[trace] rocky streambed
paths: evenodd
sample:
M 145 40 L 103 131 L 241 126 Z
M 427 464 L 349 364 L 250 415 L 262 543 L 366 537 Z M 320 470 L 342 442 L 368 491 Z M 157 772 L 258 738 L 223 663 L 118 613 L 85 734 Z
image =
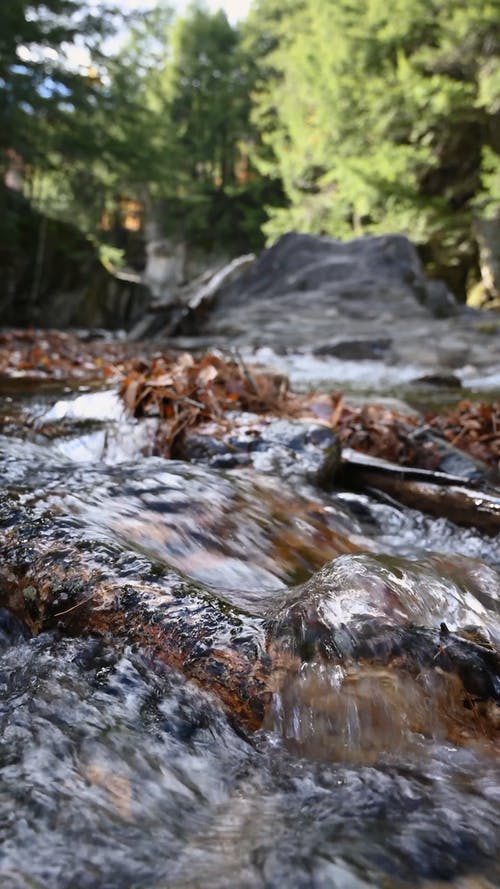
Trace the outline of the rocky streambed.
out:
M 500 556 L 495 469 L 450 451 L 448 440 L 434 468 L 376 465 L 372 450 L 362 466 L 345 448 L 340 431 L 371 392 L 387 407 L 403 376 L 403 360 L 382 354 L 355 360 L 312 348 L 285 330 L 256 355 L 253 331 L 225 356 L 163 359 L 171 343 L 122 346 L 34 335 L 27 349 L 9 333 L 4 342 L 0 502 L 0 815 L 2 887 L 161 889 L 165 887 L 495 887 L 500 881 L 498 730 L 500 687 Z M 414 411 L 427 400 L 455 406 L 465 393 L 425 382 L 410 386 Z M 323 393 L 298 402 L 284 389 L 283 370 L 291 370 L 303 391 L 311 380 L 307 368 L 320 369 Z M 468 516 L 447 514 L 450 488 L 469 491 Z M 360 378 L 350 377 L 347 414 L 326 393 L 346 387 L 352 364 Z M 495 363 L 491 353 L 482 391 L 483 403 L 493 402 Z M 432 509 L 412 485 L 435 485 L 442 510 Z M 377 417 L 368 441 L 396 445 Z M 413 428 L 398 404 L 398 435 L 411 436 Z M 207 336 L 215 336 L 216 313 L 207 319 Z M 439 357 L 422 369 L 443 373 Z M 401 490 L 412 490 L 417 499 L 405 506 Z M 453 366 L 464 385 L 472 370 Z M 275 366 L 272 375 L 254 366 L 255 360 Z M 275 416 L 262 408 L 264 396 L 274 404 Z M 478 336 L 464 333 L 479 356 Z M 199 330 L 198 355 L 203 356 L 203 330 Z M 365 372 L 376 364 L 379 377 Z

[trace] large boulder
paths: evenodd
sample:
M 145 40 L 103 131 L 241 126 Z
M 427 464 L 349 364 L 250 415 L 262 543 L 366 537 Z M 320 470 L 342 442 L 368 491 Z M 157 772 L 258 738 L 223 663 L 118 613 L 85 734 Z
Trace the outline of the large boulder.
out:
M 486 373 L 494 382 L 500 370 L 497 339 L 491 335 L 491 323 L 486 314 L 457 303 L 444 282 L 428 279 L 416 249 L 406 237 L 398 235 L 360 237 L 347 242 L 305 234 L 290 233 L 283 236 L 236 277 L 211 290 L 209 299 L 193 300 L 178 324 L 164 333 L 184 336 L 178 343 L 189 349 L 206 343 L 249 351 L 264 346 L 260 361 L 291 353 L 314 353 L 316 364 L 289 366 L 285 361 L 275 366 L 307 382 L 337 375 L 337 379 L 358 380 L 362 374 L 366 384 L 379 385 L 381 380 L 408 381 L 424 374 L 444 374 L 459 368 L 473 384 Z
M 294 327 L 295 345 L 314 343 L 330 334 L 338 334 L 343 322 L 350 321 L 349 330 L 367 323 L 369 333 L 373 321 L 379 320 L 389 325 L 391 317 L 420 319 L 453 314 L 458 310 L 454 298 L 445 288 L 427 280 L 416 250 L 406 237 L 400 236 L 365 237 L 346 242 L 304 234 L 290 233 L 283 236 L 234 282 L 218 291 L 215 307 L 203 327 L 204 333 L 237 335 L 254 327 L 260 339 L 274 339 L 280 326 L 287 323 L 287 339 L 291 333 L 290 321 L 299 321 Z M 318 330 L 311 338 L 311 326 Z
M 286 291 L 306 291 L 327 290 L 330 294 L 345 298 L 378 294 L 388 285 L 403 295 L 410 293 L 424 303 L 428 283 L 426 279 L 416 250 L 406 237 L 393 235 L 377 237 L 364 237 L 345 242 L 329 238 L 291 232 L 283 236 L 272 246 L 261 254 L 258 260 L 239 282 L 240 286 L 223 294 L 225 305 L 240 303 L 250 296 L 255 299 L 281 295 Z
M 459 334 L 457 346 L 455 323 L 464 312 L 444 283 L 427 279 L 415 248 L 406 237 L 395 235 L 359 238 L 346 242 L 305 234 L 287 233 L 233 280 L 225 282 L 212 293 L 209 300 L 197 300 L 176 329 L 177 333 L 236 348 L 268 346 L 277 353 L 305 350 L 333 359 L 405 365 L 421 369 L 462 365 L 476 359 Z M 468 321 L 463 326 L 467 335 Z

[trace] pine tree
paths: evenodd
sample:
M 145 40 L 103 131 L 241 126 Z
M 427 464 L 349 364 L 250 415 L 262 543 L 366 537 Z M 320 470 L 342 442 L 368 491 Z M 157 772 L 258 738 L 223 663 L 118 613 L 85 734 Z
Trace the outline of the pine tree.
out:
M 260 168 L 281 175 L 289 203 L 286 209 L 271 210 L 267 231 L 270 237 L 291 228 L 343 237 L 366 232 L 396 231 L 406 233 L 425 247 L 429 261 L 440 268 L 456 266 L 455 287 L 460 290 L 474 253 L 473 218 L 481 207 L 494 214 L 498 173 L 500 88 L 498 75 L 500 0 L 464 4 L 456 0 L 398 0 L 389 7 L 383 0 L 364 0 L 354 5 L 348 0 L 305 0 L 292 4 L 285 27 L 279 22 L 274 32 L 275 44 L 263 59 L 263 68 L 274 72 L 256 96 L 256 119 L 265 123 L 263 138 L 267 151 L 261 153 Z M 260 0 L 261 7 L 273 6 L 272 0 Z

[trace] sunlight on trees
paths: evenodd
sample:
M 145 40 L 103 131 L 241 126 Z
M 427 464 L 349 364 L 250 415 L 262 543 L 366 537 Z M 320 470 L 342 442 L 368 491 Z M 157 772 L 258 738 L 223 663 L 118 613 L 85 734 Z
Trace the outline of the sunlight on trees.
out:
M 0 8 L 0 164 L 3 177 L 49 214 L 70 220 L 94 238 L 108 240 L 122 200 L 136 200 L 163 231 L 202 243 L 224 243 L 232 250 L 261 245 L 264 232 L 270 240 L 290 228 L 343 238 L 373 232 L 403 232 L 419 243 L 429 267 L 447 275 L 455 290 L 463 292 L 477 265 L 477 219 L 498 220 L 500 195 L 500 101 L 499 42 L 500 0 L 472 0 L 465 6 L 457 0 L 399 0 L 389 8 L 382 0 L 364 0 L 354 8 L 347 0 L 254 0 L 248 19 L 236 26 L 223 14 L 196 2 L 178 16 L 168 3 L 156 3 L 153 10 L 120 16 L 116 9 L 79 0 L 11 1 Z M 111 58 L 104 55 L 105 41 L 119 25 L 121 37 Z

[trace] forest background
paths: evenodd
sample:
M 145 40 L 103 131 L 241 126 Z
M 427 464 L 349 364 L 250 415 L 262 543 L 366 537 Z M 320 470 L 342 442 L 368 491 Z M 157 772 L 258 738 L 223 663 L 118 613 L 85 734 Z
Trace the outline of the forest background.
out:
M 75 224 L 99 248 L 104 259 L 114 267 L 123 262 L 140 269 L 145 233 L 153 231 L 203 248 L 224 250 L 228 255 L 259 248 L 289 229 L 342 238 L 385 232 L 405 233 L 416 243 L 430 274 L 445 279 L 460 299 L 495 298 L 496 283 L 481 260 L 496 253 L 500 239 L 500 0 L 396 0 L 391 4 L 377 0 L 255 0 L 246 19 L 232 24 L 223 12 L 195 3 L 179 14 L 166 2 L 157 2 L 146 12 L 125 14 L 110 4 L 72 0 L 7 0 L 0 9 L 0 246 L 15 246 L 20 215 L 30 205 L 45 215 Z

